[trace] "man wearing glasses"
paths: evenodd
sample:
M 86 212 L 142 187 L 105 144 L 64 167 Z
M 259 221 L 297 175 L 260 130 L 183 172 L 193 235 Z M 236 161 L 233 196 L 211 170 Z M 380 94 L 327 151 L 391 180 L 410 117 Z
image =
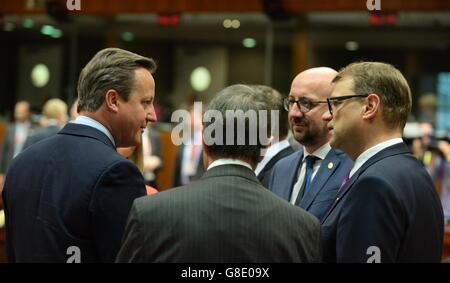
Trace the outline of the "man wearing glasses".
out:
M 328 143 L 329 133 L 326 122 L 322 120 L 323 113 L 327 111 L 327 105 L 326 98 L 330 96 L 333 87 L 331 82 L 338 72 L 329 68 L 322 67 L 309 69 L 297 75 L 292 83 L 289 97 L 285 99 L 284 106 L 288 113 L 289 123 L 296 140 L 303 145 L 303 150 L 297 151 L 276 163 L 274 167 L 269 187 L 270 190 L 282 198 L 306 210 L 314 215 L 320 220 L 325 214 L 335 199 L 342 182 L 352 166 L 351 160 L 342 152 L 332 149 Z
M 374 62 L 352 63 L 340 71 L 333 81 L 335 87 L 331 97 L 327 99 L 329 110 L 322 117 L 329 125 L 331 146 L 341 149 L 354 161 L 354 165 L 340 192 L 338 197 L 322 221 L 322 233 L 324 248 L 324 262 L 439 262 L 441 258 L 444 222 L 441 204 L 432 182 L 426 171 L 414 157 L 402 139 L 402 132 L 411 109 L 411 91 L 405 79 L 399 71 L 389 64 Z

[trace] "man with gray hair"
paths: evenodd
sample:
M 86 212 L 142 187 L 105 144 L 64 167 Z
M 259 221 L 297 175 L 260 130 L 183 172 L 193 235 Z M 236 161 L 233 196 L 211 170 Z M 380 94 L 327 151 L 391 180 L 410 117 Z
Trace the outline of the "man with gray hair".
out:
M 152 197 L 139 198 L 133 204 L 125 231 L 124 241 L 117 257 L 117 262 L 317 262 L 321 260 L 320 235 L 320 227 L 317 219 L 300 208 L 291 205 L 265 189 L 259 182 L 253 170 L 261 159 L 261 151 L 267 144 L 266 134 L 270 134 L 271 119 L 267 99 L 253 88 L 245 85 L 233 85 L 222 90 L 211 102 L 203 118 L 203 148 L 204 164 L 207 170 L 200 179 L 182 187 L 175 188 Z
M 140 144 L 142 134 L 148 123 L 157 121 L 153 105 L 155 84 L 152 74 L 156 67 L 154 61 L 136 54 L 118 48 L 108 48 L 97 53 L 81 72 L 78 84 L 78 107 L 80 115 L 54 136 L 31 146 L 16 158 L 12 164 L 6 179 L 3 197 L 5 203 L 7 246 L 9 262 L 109 262 L 113 261 L 119 249 L 126 219 L 134 199 L 146 195 L 144 180 L 138 168 L 130 161 L 125 159 L 116 152 L 116 147 L 128 147 Z

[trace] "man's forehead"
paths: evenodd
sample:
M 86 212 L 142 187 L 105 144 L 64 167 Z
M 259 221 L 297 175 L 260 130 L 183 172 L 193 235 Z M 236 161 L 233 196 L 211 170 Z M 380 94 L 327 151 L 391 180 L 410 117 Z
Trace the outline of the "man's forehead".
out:
M 337 93 L 353 91 L 353 85 L 354 83 L 352 78 L 350 77 L 344 77 L 337 81 L 338 82 L 332 83 L 334 84 L 334 88 L 331 96 L 336 96 L 337 94 Z M 344 94 L 340 94 L 338 95 L 342 95 Z

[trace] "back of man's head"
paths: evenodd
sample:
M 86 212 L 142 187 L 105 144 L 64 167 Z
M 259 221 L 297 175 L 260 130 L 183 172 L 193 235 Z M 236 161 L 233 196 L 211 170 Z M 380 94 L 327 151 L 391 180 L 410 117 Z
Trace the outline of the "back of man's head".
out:
M 289 129 L 288 118 L 288 112 L 284 109 L 283 102 L 283 97 L 278 91 L 271 87 L 264 85 L 255 85 L 251 87 L 255 88 L 255 90 L 260 92 L 264 96 L 267 101 L 269 109 L 272 110 L 278 111 L 278 125 L 272 125 L 272 129 L 271 133 L 277 140 L 281 140 L 287 137 Z M 275 128 L 278 126 L 278 129 Z
M 228 87 L 219 92 L 211 101 L 203 118 L 204 128 L 203 138 L 209 155 L 215 159 L 222 158 L 231 158 L 247 160 L 255 165 L 259 162 L 261 155 L 261 149 L 266 146 L 270 136 L 271 120 L 271 113 L 265 95 L 251 87 L 246 85 L 239 84 Z
M 63 122 L 67 121 L 67 104 L 63 101 L 62 100 L 57 98 L 54 98 L 49 100 L 44 104 L 42 114 L 48 119 L 55 119 L 59 121 Z
M 390 64 L 379 62 L 358 62 L 351 64 L 340 70 L 338 74 L 332 82 L 336 82 L 345 79 L 352 79 L 353 83 L 353 90 L 355 94 L 361 95 L 375 93 L 380 97 L 382 114 L 383 120 L 388 128 L 393 129 L 403 129 L 410 113 L 412 104 L 411 91 L 406 80 L 399 70 Z
M 107 91 L 111 89 L 116 90 L 121 97 L 127 102 L 134 85 L 135 70 L 139 68 L 144 68 L 153 73 L 156 69 L 156 65 L 153 60 L 125 50 L 117 48 L 107 48 L 98 52 L 81 71 L 78 83 L 78 112 L 83 111 L 95 112 L 103 104 Z

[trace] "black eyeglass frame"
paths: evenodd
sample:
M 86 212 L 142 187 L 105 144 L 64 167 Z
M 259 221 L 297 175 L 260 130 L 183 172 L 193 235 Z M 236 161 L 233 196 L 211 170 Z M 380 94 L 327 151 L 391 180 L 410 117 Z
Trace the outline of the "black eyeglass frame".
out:
M 348 99 L 355 98 L 365 98 L 369 96 L 369 94 L 357 94 L 355 95 L 340 96 L 332 97 L 327 98 L 327 102 L 330 114 L 333 115 L 332 103 L 335 102 L 341 102 Z
M 292 107 L 294 103 L 297 105 L 298 110 L 302 113 L 306 113 L 310 111 L 315 107 L 321 104 L 327 103 L 327 101 L 314 101 L 309 99 L 305 97 L 303 97 L 297 100 L 292 97 L 285 97 L 283 101 L 283 106 L 286 111 L 290 111 L 290 107 Z M 310 103 L 310 106 L 308 106 L 300 104 L 302 101 Z M 306 111 L 305 111 L 301 109 L 306 109 Z

